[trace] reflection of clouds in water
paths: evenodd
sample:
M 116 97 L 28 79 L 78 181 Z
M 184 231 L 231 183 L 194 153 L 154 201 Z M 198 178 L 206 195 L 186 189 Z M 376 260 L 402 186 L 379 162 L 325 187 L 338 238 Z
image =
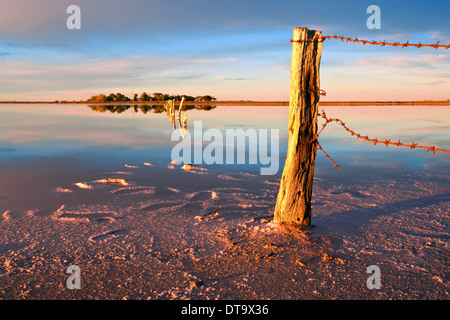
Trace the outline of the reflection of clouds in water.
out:
M 399 160 L 393 159 L 392 158 L 388 160 L 384 161 L 380 161 L 380 159 L 374 159 L 370 157 L 358 156 L 360 157 L 352 157 L 351 165 L 356 166 L 363 166 L 373 168 L 384 168 L 391 169 L 402 168 L 405 166 Z
M 62 106 L 49 105 L 11 106 L 5 105 L 1 112 L 2 135 L 0 140 L 7 143 L 0 146 L 4 159 L 11 151 L 17 158 L 18 151 L 22 157 L 86 152 L 92 158 L 103 158 L 108 152 L 117 156 L 121 153 L 122 163 L 136 164 L 168 157 L 173 146 L 170 142 L 171 127 L 164 112 L 155 113 L 156 110 L 164 110 L 164 106 L 140 105 L 75 105 L 69 104 Z M 329 117 L 342 119 L 350 129 L 363 135 L 382 140 L 387 139 L 409 143 L 413 141 L 422 145 L 434 145 L 439 148 L 450 149 L 450 120 L 448 107 L 398 106 L 368 107 L 337 107 L 329 106 L 324 108 Z M 352 136 L 336 123 L 330 123 L 320 135 L 319 140 L 323 148 L 341 166 L 362 165 L 373 167 L 393 162 L 420 165 L 435 162 L 437 166 L 443 166 L 440 160 L 443 155 L 431 155 L 422 150 L 410 150 L 404 147 L 377 145 Z M 287 149 L 288 133 L 287 107 L 219 106 L 208 112 L 209 106 L 190 106 L 183 104 L 183 114 L 188 111 L 191 120 L 202 121 L 205 128 L 219 128 L 223 130 L 228 128 L 279 129 L 280 139 L 280 156 L 284 156 Z M 349 159 L 349 155 L 354 156 L 363 155 L 373 160 L 364 163 Z M 153 156 L 149 158 L 142 155 L 147 152 Z M 319 119 L 319 131 L 323 122 Z
M 8 142 L 12 144 L 19 144 L 34 143 L 44 139 L 45 135 L 38 130 L 30 130 L 25 127 L 19 125 L 13 128 L 5 128 L 2 133 L 0 141 L 4 141 Z M 11 151 L 10 149 L 5 151 Z M 9 149 L 11 148 L 6 148 Z
M 426 170 L 432 170 L 430 169 L 437 170 L 446 170 L 447 168 L 447 172 L 450 165 L 450 156 L 446 155 L 442 155 L 440 156 L 435 158 L 431 161 L 424 162 L 423 167 Z M 450 175 L 450 172 L 447 173 Z

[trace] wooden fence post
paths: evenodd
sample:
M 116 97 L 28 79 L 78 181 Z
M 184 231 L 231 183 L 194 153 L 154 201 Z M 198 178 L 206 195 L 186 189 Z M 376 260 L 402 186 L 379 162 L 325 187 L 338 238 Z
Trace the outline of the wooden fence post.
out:
M 299 42 L 298 40 L 321 38 L 321 32 L 304 28 L 295 28 L 293 33 L 290 88 L 289 121 L 288 125 L 289 135 L 287 156 L 281 180 L 274 213 L 274 221 L 283 224 L 310 225 L 311 221 L 311 204 L 314 170 L 317 146 L 313 141 L 317 132 L 317 126 L 318 104 L 320 96 L 320 88 L 319 69 L 322 50 L 322 41 L 309 41 Z

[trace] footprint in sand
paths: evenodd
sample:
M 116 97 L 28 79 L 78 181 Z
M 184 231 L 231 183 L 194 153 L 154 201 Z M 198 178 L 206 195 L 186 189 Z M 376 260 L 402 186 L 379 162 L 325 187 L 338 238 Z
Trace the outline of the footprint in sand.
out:
M 364 198 L 368 197 L 368 195 L 358 191 L 346 190 L 336 190 L 338 191 L 334 191 L 330 192 L 330 194 L 337 195 L 348 195 L 352 197 L 360 198 Z
M 95 236 L 90 237 L 89 240 L 93 241 L 98 242 L 112 238 L 118 237 L 119 236 L 123 236 L 129 234 L 129 230 L 125 229 L 118 229 L 116 230 L 110 231 L 106 233 Z

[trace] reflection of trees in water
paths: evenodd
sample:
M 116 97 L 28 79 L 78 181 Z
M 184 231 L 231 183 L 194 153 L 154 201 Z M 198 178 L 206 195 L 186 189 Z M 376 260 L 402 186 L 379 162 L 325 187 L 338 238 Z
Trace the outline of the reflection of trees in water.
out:
M 150 112 L 157 113 L 162 113 L 166 111 L 164 105 L 141 105 L 143 104 L 135 105 L 106 105 L 103 104 L 99 105 L 87 105 L 91 110 L 104 113 L 104 112 L 108 111 L 112 113 L 117 113 L 119 114 L 132 108 L 135 113 L 142 112 L 144 115 Z M 213 105 L 183 105 L 183 111 L 193 110 L 194 109 L 198 110 L 209 111 L 217 107 Z

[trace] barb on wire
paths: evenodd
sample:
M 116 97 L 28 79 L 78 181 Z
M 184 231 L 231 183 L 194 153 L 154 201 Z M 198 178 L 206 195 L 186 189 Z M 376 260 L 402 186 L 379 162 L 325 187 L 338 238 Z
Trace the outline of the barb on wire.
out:
M 427 152 L 432 151 L 434 155 L 437 152 L 442 152 L 450 154 L 450 150 L 440 149 L 433 146 L 430 147 L 417 144 L 413 140 L 412 144 L 405 144 L 400 141 L 392 143 L 390 139 L 381 140 L 369 138 L 368 136 L 363 136 L 355 132 L 347 127 L 345 123 L 341 120 L 336 118 L 328 118 L 322 109 L 322 113 L 318 113 L 325 121 L 321 129 L 312 140 L 312 142 L 318 139 L 319 134 L 323 131 L 327 124 L 331 122 L 335 122 L 339 124 L 348 132 L 353 136 L 357 136 L 357 139 L 361 139 L 372 142 L 376 145 L 379 144 L 385 144 L 386 147 L 392 145 L 400 147 L 409 147 L 411 151 L 413 148 L 419 148 L 426 149 Z
M 309 89 L 314 92 L 320 95 L 325 96 L 326 96 L 326 91 L 319 88 L 317 89 L 315 89 L 311 87 Z
M 450 48 L 450 44 L 446 45 L 440 44 L 440 40 L 435 44 L 423 44 L 420 42 L 417 44 L 406 42 L 407 43 L 392 42 L 394 43 L 384 41 L 380 42 L 375 40 L 371 41 L 365 40 L 361 40 L 356 37 L 354 39 L 350 37 L 338 36 L 336 35 L 332 36 L 326 35 L 328 36 L 322 36 L 308 39 L 294 40 L 292 38 L 291 42 L 301 42 L 314 41 L 323 42 L 327 39 L 340 39 L 343 43 L 343 41 L 357 43 L 355 42 L 362 43 L 364 45 L 368 44 L 373 45 L 378 45 L 385 46 L 387 45 L 397 47 L 401 47 L 403 48 L 411 46 L 418 48 L 425 47 L 430 47 L 436 49 L 440 48 L 444 48 L 448 49 Z

